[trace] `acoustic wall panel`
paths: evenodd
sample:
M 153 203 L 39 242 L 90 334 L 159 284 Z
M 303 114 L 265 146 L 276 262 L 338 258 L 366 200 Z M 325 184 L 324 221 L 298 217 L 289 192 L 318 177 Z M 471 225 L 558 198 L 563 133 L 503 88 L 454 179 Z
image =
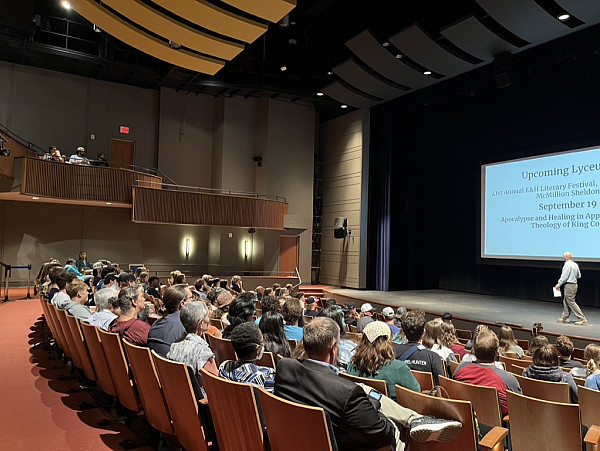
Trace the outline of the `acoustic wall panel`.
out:
M 417 25 L 415 24 L 392 36 L 390 40 L 398 49 L 411 59 L 422 66 L 435 72 L 447 76 L 451 76 L 474 69 L 475 65 L 460 58 L 449 52 L 439 45 Z
M 486 62 L 493 60 L 494 56 L 499 53 L 512 52 L 518 50 L 516 47 L 502 39 L 490 30 L 474 16 L 470 16 L 442 30 L 441 34 L 456 46 L 468 53 Z
M 222 0 L 226 3 L 253 15 L 270 21 L 271 22 L 277 22 L 289 13 L 296 5 L 296 0 L 254 0 L 250 1 L 246 0 Z
M 362 61 L 381 75 L 401 85 L 411 88 L 420 88 L 434 84 L 434 79 L 430 78 L 415 70 L 398 59 L 383 47 L 373 36 L 367 29 L 358 35 L 346 42 L 346 46 Z
M 388 100 L 400 96 L 406 91 L 393 86 L 366 71 L 353 60 L 348 60 L 333 68 L 333 72 L 349 84 L 357 88 L 362 91 L 377 97 Z
M 600 3 L 596 0 L 555 0 L 557 4 L 564 8 L 568 12 L 587 24 L 587 25 L 599 23 L 600 21 Z
M 344 104 L 358 108 L 367 108 L 377 104 L 379 100 L 366 97 L 349 89 L 338 82 L 334 82 L 322 88 L 322 92 L 328 96 Z
M 535 0 L 476 0 L 479 5 L 499 23 L 514 34 L 528 41 L 533 44 L 538 44 L 561 36 L 571 32 L 570 28 L 553 17 L 535 2 Z

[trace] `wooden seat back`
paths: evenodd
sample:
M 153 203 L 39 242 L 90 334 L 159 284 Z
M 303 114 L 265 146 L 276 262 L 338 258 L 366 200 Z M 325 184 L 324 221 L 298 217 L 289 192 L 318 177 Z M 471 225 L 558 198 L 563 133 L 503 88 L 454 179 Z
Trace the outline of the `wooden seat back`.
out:
M 529 340 L 519 339 L 517 339 L 517 344 L 525 351 L 529 349 Z
M 292 352 L 294 351 L 298 344 L 298 342 L 294 339 L 287 339 L 287 341 L 290 346 Z
M 264 417 L 267 432 L 272 450 L 301 451 L 309 450 L 314 451 L 331 451 L 332 447 L 330 434 L 324 410 L 320 408 L 308 406 L 285 400 L 269 393 L 264 388 L 258 387 L 258 394 Z M 311 433 L 295 434 L 292 440 L 290 436 L 290 425 L 301 425 L 302 429 Z
M 181 445 L 188 451 L 207 451 L 207 444 L 198 410 L 198 402 L 195 396 L 189 374 L 185 364 L 168 360 L 151 351 L 152 357 L 172 420 L 176 435 Z
M 389 397 L 388 392 L 387 384 L 385 380 L 380 380 L 369 378 L 361 377 L 353 375 L 346 373 L 340 373 L 340 376 L 350 380 L 356 383 L 361 383 L 366 385 L 385 395 Z
M 457 338 L 465 339 L 468 340 L 472 340 L 473 336 L 473 334 L 471 330 L 461 329 L 455 329 Z
M 581 451 L 582 443 L 581 430 L 579 416 L 579 407 L 574 404 L 550 402 L 544 400 L 518 394 L 508 391 L 507 394 L 508 406 L 510 414 L 510 426 L 512 447 L 514 451 L 525 450 L 544 450 Z
M 82 366 L 82 370 L 87 378 L 93 381 L 97 381 L 97 378 L 93 364 L 89 355 L 89 352 L 80 327 L 80 321 L 74 316 L 67 314 L 66 316 L 67 322 L 72 334 Z
M 593 425 L 597 425 L 600 421 L 600 391 L 581 386 L 578 388 L 578 400 L 581 412 L 581 420 L 583 425 L 589 428 Z
M 415 370 L 411 370 L 411 372 L 421 387 L 421 391 L 427 390 L 431 390 L 433 388 L 434 384 L 433 380 L 433 376 L 431 372 L 427 372 Z
M 254 362 L 257 366 L 262 366 L 271 368 L 275 369 L 276 367 L 274 356 L 272 352 L 264 351 L 263 355 L 261 359 Z
M 518 359 L 517 353 L 515 352 L 503 351 L 503 353 L 506 357 L 514 359 Z
M 214 326 L 218 329 L 222 331 L 223 329 L 223 323 L 221 319 L 217 319 L 211 318 L 210 320 L 210 324 Z
M 570 395 L 568 383 L 550 382 L 533 379 L 515 374 L 515 375 L 525 396 L 536 398 L 540 400 L 562 403 L 570 403 Z M 511 416 L 511 425 L 512 423 L 512 412 L 510 412 Z
M 56 328 L 57 336 L 55 337 L 57 340 L 61 349 L 66 356 L 70 358 L 71 354 L 62 326 L 58 318 L 58 313 L 57 313 L 59 309 L 55 306 L 49 303 L 48 310 L 52 317 Z
M 219 338 L 211 335 L 207 335 L 209 345 L 211 349 L 215 355 L 215 359 L 217 367 L 223 362 L 227 360 L 236 360 L 235 352 L 232 345 L 231 340 L 227 339 Z
M 44 314 L 45 319 L 48 327 L 58 346 L 61 347 L 58 339 L 55 325 L 53 316 L 49 313 L 49 305 L 40 295 L 40 300 Z
M 502 426 L 502 421 L 497 390 L 493 387 L 479 386 L 453 380 L 446 377 L 439 376 L 439 385 L 445 389 L 451 399 L 456 399 L 470 401 L 477 414 L 478 421 L 489 426 Z
M 120 336 L 116 333 L 111 333 L 98 328 L 97 330 L 111 374 L 116 393 L 119 400 L 122 405 L 131 411 L 138 412 L 140 409 L 137 396 L 134 389 L 133 381 L 130 376 L 128 363 L 127 363 L 121 342 Z
M 170 415 L 165 401 L 163 392 L 158 379 L 158 375 L 151 356 L 149 348 L 137 346 L 123 340 L 123 345 L 128 358 L 135 381 L 146 418 L 149 424 L 159 431 L 166 434 L 173 435 L 174 431 Z
M 56 308 L 56 312 L 58 321 L 63 332 L 68 350 L 69 348 L 70 357 L 74 366 L 82 370 L 82 364 L 77 347 L 76 348 L 75 340 L 72 333 L 67 321 L 66 312 L 63 310 Z
M 97 331 L 96 327 L 81 321 L 80 324 L 96 373 L 97 378 L 97 382 L 103 392 L 111 396 L 116 396 L 116 392 L 113 383 L 110 371 Z
M 581 387 L 585 385 L 585 378 L 573 377 L 573 379 L 578 387 Z
M 220 449 L 231 450 L 263 451 L 264 447 L 262 427 L 258 412 L 257 404 L 254 393 L 253 385 L 229 381 L 218 377 L 202 369 L 202 379 L 216 431 Z
M 362 333 L 352 332 L 347 332 L 346 334 L 347 338 L 351 340 L 356 343 L 360 343 L 362 337 Z

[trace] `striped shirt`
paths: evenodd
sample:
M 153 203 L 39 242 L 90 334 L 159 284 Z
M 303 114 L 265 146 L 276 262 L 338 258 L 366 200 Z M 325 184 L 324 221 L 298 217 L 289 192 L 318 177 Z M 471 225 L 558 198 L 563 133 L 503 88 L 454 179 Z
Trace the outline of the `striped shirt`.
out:
M 274 388 L 275 370 L 271 368 L 262 366 L 258 366 L 253 363 L 229 360 L 222 363 L 219 368 L 219 376 L 224 379 L 231 381 L 251 384 L 257 386 L 263 386 L 267 391 L 272 392 Z

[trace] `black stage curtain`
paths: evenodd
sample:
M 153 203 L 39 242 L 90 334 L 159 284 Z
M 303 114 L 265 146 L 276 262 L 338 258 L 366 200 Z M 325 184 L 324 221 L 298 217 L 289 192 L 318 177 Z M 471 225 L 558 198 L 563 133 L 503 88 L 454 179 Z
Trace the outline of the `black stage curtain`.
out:
M 369 218 L 369 288 L 394 290 L 434 288 L 560 302 L 552 297 L 551 288 L 560 276 L 562 256 L 546 264 L 516 262 L 512 265 L 482 263 L 479 259 L 479 239 L 480 165 L 486 163 L 600 145 L 600 56 L 591 51 L 576 58 L 568 58 L 559 62 L 545 61 L 533 74 L 528 70 L 512 75 L 512 85 L 502 90 L 494 88 L 489 67 L 467 77 L 480 77 L 475 91 L 460 86 L 461 78 L 453 82 L 454 92 L 448 96 L 448 87 L 441 83 L 436 89 L 439 96 L 427 105 L 416 106 L 415 97 L 429 95 L 416 93 L 371 109 L 371 164 Z M 581 305 L 600 306 L 600 264 L 580 263 L 582 274 L 578 298 Z M 384 240 L 385 224 L 389 218 L 390 241 Z

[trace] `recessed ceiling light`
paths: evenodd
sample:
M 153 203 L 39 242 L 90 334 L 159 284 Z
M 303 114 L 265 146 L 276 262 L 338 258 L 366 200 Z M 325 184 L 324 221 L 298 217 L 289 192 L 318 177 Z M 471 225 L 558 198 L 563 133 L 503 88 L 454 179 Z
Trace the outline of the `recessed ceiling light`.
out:
M 325 94 L 323 92 L 319 92 L 318 91 L 317 96 L 322 96 Z
M 382 45 L 385 47 L 387 47 L 391 44 L 387 41 L 384 41 Z
M 112 203 L 110 202 L 106 202 L 106 205 L 112 205 Z
M 328 75 L 330 76 L 334 74 L 333 73 L 332 71 L 328 71 L 327 74 Z
M 558 18 L 561 21 L 565 21 L 569 19 L 570 19 L 570 15 L 566 13 L 562 13 L 564 14 L 559 15 Z
M 39 200 L 39 197 L 32 197 L 33 200 Z
M 61 4 L 65 9 L 70 10 L 71 8 L 70 2 L 69 2 L 65 0 L 63 0 L 61 3 Z
M 396 59 L 400 59 L 404 57 L 403 56 L 402 54 L 398 54 L 394 57 L 396 57 Z
M 282 72 L 287 70 L 287 68 L 284 64 L 284 66 L 281 66 L 280 70 L 282 71 Z
M 343 109 L 347 108 L 347 105 L 343 104 L 341 106 L 342 110 Z
M 427 70 L 422 73 L 425 75 L 431 75 L 432 73 L 431 71 Z

